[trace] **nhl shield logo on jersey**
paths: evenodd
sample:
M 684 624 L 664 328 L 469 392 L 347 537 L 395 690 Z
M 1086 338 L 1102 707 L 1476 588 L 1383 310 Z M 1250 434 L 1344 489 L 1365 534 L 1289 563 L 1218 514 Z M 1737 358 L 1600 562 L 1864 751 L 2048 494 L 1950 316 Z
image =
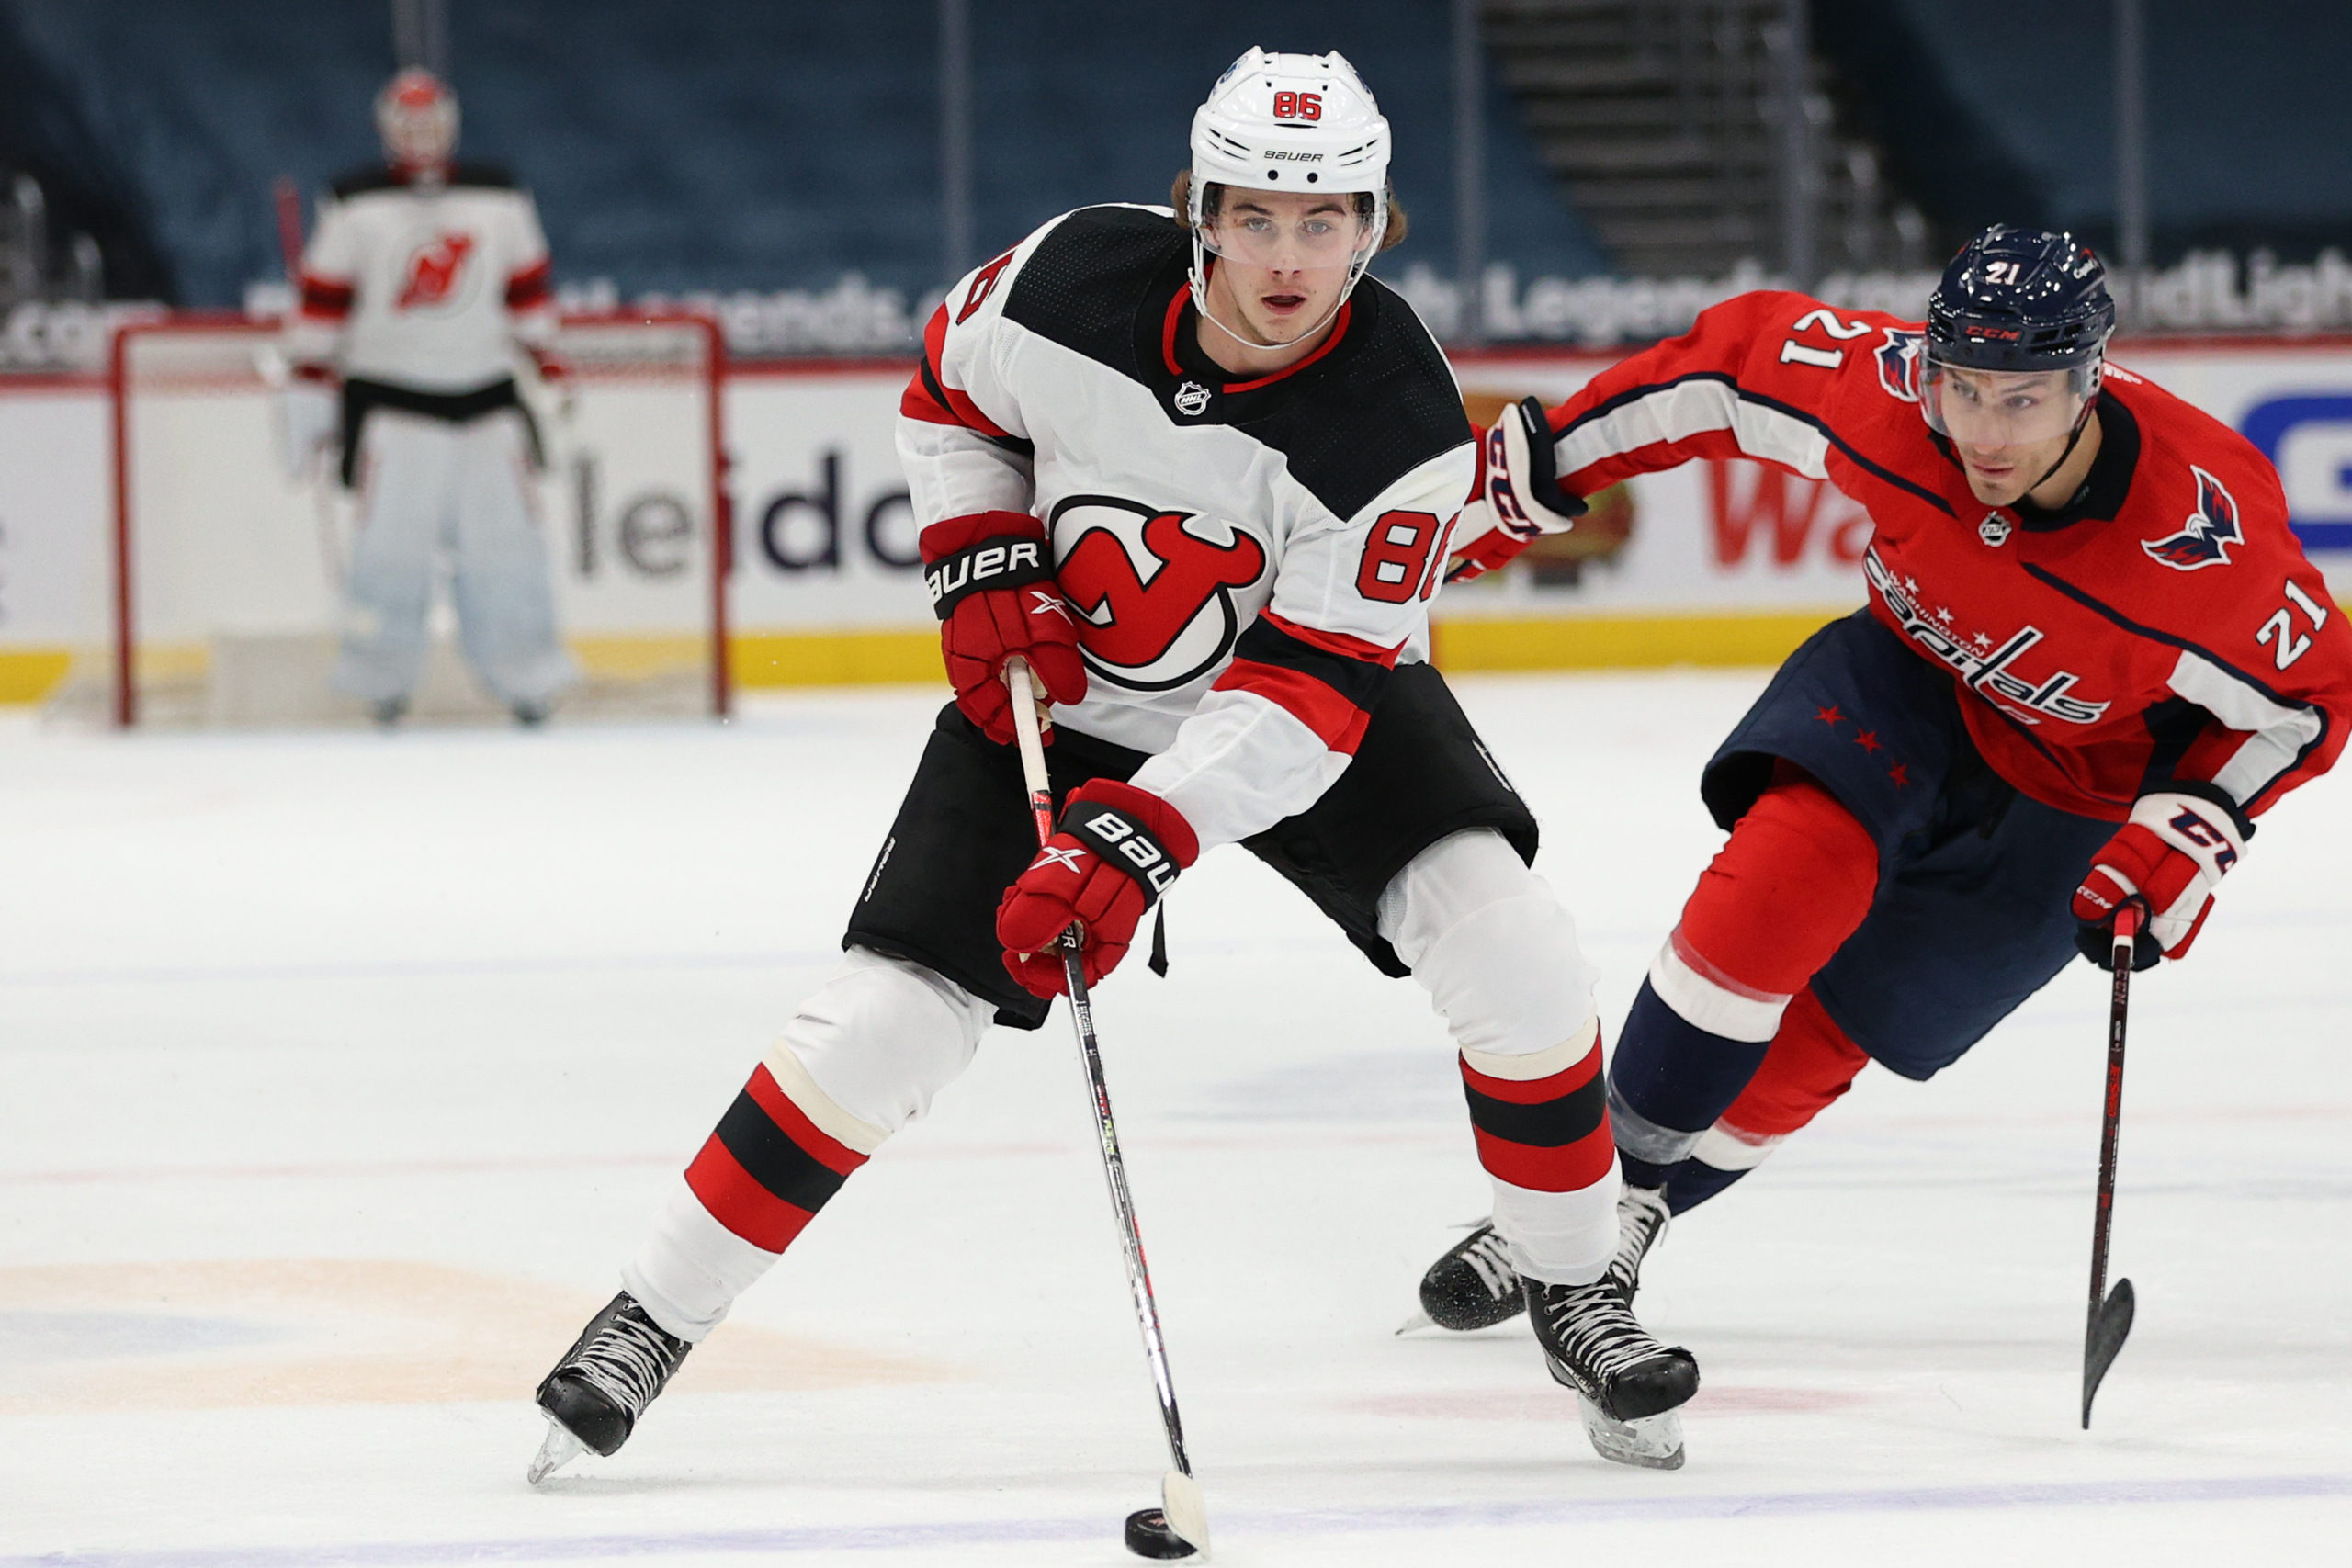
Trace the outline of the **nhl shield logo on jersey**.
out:
M 1979 536 L 1986 545 L 1997 547 L 2004 544 L 2012 532 L 2015 525 L 1998 511 L 1988 512 L 1978 526 Z
M 2181 532 L 2156 541 L 2143 541 L 2143 548 L 2153 559 L 2176 570 L 2189 571 L 2211 566 L 2231 564 L 2227 547 L 2245 542 L 2235 501 L 2215 477 L 2200 468 L 2191 468 L 2198 483 L 2198 507 Z
M 1925 338 L 1921 333 L 1892 328 L 1884 329 L 1883 342 L 1875 352 L 1876 367 L 1883 389 L 1891 397 L 1916 404 L 1921 400 L 1921 367 Z
M 1170 397 L 1170 404 L 1176 413 L 1186 419 L 1199 419 L 1210 411 L 1215 401 L 1215 394 L 1209 387 L 1197 380 L 1184 379 L 1174 390 Z
M 1052 508 L 1048 525 L 1060 562 L 1057 582 L 1076 614 L 1081 651 L 1091 674 L 1118 686 L 1139 691 L 1162 691 L 1182 686 L 1216 668 L 1227 656 L 1242 623 L 1234 594 L 1258 583 L 1267 570 L 1270 555 L 1261 540 L 1237 525 L 1113 497 L 1083 495 L 1066 498 Z

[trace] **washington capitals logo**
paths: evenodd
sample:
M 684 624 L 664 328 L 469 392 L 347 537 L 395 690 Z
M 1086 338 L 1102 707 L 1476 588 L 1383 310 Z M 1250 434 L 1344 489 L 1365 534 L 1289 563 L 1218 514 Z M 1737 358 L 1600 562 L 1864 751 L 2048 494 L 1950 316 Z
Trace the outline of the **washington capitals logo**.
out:
M 2157 541 L 2143 541 L 2143 547 L 2153 559 L 2178 570 L 2189 571 L 2218 564 L 2229 565 L 2228 546 L 2245 543 L 2245 536 L 2240 526 L 2237 504 L 2217 479 L 2200 468 L 2191 468 L 2198 483 L 2198 511 L 2187 520 L 2184 531 Z
M 1890 328 L 1883 330 L 1883 341 L 1875 353 L 1876 365 L 1883 389 L 1894 398 L 1916 404 L 1921 400 L 1920 374 L 1925 335 L 1919 333 Z

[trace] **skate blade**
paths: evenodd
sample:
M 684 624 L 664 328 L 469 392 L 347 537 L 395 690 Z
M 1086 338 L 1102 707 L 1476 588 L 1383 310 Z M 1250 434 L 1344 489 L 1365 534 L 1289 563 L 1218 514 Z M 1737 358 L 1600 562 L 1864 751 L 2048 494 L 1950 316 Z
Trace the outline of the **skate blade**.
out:
M 1398 1337 L 1437 1326 L 1432 1319 L 1426 1312 L 1415 1312 L 1395 1333 Z
M 1606 1460 L 1634 1467 L 1677 1471 L 1686 1462 L 1679 1409 L 1623 1422 L 1610 1416 L 1590 1400 L 1579 1393 L 1577 1397 L 1585 1431 L 1596 1451 Z
M 527 1483 L 535 1485 L 587 1450 L 587 1447 L 558 1422 L 549 1417 L 547 1436 L 526 1472 Z
M 1204 1494 L 1195 1479 L 1173 1468 L 1164 1474 L 1162 1486 L 1163 1512 L 1169 1529 L 1181 1540 L 1193 1547 L 1204 1560 L 1208 1556 L 1210 1542 Z

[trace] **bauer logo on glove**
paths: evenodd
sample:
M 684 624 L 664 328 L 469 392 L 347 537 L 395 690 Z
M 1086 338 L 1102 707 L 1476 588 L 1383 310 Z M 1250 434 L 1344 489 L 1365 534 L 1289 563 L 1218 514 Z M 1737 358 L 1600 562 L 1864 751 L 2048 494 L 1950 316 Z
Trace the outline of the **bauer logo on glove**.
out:
M 952 553 L 928 569 L 924 579 L 935 614 L 943 620 L 951 615 L 956 604 L 969 593 L 985 590 L 1018 587 L 1050 579 L 1054 573 L 1045 560 L 1042 541 L 993 539 Z
M 1195 832 L 1173 806 L 1155 795 L 1114 780 L 1097 779 L 1071 793 L 1058 829 L 1006 894 L 998 911 L 997 931 L 1007 969 L 1024 988 L 1042 998 L 1060 994 L 1068 985 L 1057 945 L 1073 923 L 1081 930 L 1083 977 L 1091 986 L 1114 968 L 1130 946 L 1142 917 L 1198 854 Z
M 943 659 L 961 712 L 994 742 L 1011 745 L 1013 736 L 1004 671 L 1012 657 L 1024 658 L 1046 700 L 1058 705 L 1073 705 L 1085 698 L 1088 679 L 1079 652 L 1076 624 L 1058 591 L 1045 525 L 1034 515 L 1007 512 L 990 512 L 947 519 L 924 528 L 919 537 L 928 590 L 941 626 Z

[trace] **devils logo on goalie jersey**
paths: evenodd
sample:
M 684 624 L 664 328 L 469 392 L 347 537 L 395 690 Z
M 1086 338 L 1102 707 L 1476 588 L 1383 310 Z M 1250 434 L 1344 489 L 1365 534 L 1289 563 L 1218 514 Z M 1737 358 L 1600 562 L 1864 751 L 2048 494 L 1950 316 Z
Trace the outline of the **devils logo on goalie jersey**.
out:
M 1233 593 L 1257 582 L 1267 568 L 1268 551 L 1253 535 L 1237 526 L 1114 497 L 1079 494 L 1056 503 L 1048 519 L 1059 564 L 1057 580 L 1078 616 L 1081 649 L 1090 671 L 1101 679 L 1137 691 L 1165 691 L 1184 685 L 1214 670 L 1231 649 L 1240 626 Z

